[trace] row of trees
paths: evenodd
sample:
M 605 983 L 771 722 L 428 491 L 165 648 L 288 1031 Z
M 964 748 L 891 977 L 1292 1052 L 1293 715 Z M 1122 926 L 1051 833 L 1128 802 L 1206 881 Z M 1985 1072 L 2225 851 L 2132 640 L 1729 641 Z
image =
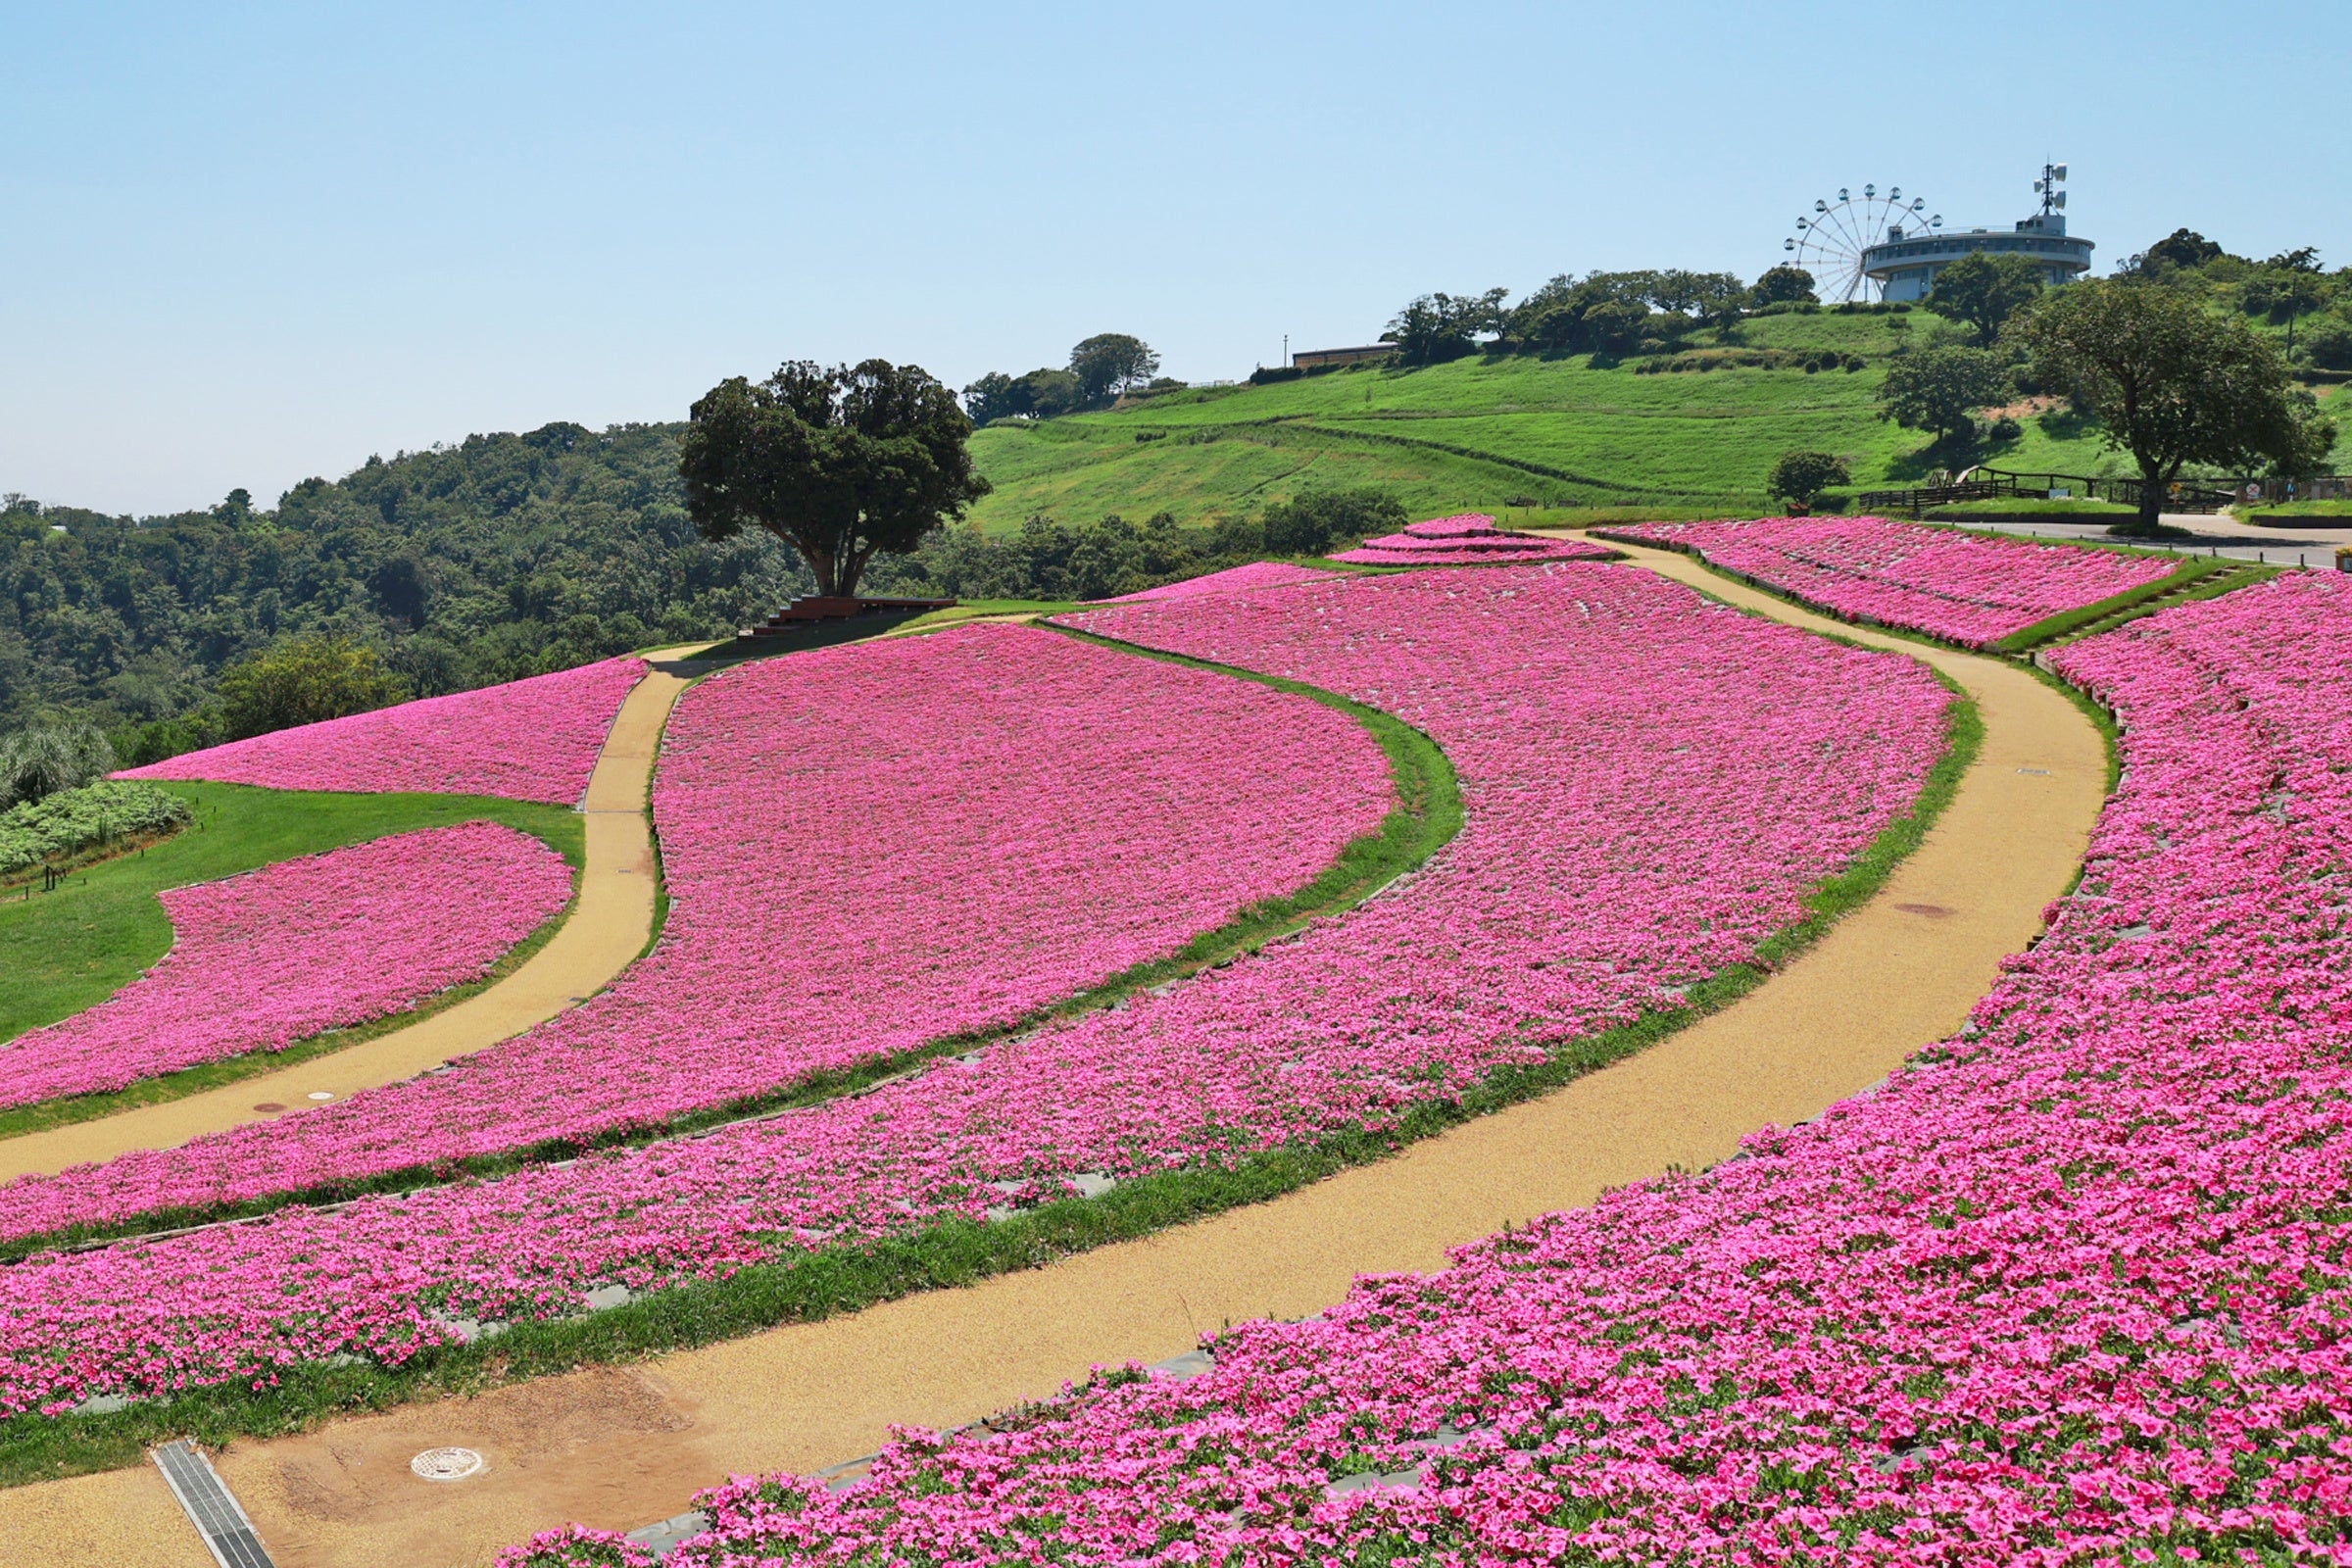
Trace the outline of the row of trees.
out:
M 1072 348 L 1066 368 L 1041 368 L 1018 377 L 990 371 L 963 389 L 963 406 L 976 425 L 1012 417 L 1047 417 L 1105 406 L 1127 391 L 1154 384 L 1173 385 L 1178 383 L 1154 380 L 1160 368 L 1159 356 L 1140 338 L 1124 333 L 1103 333 L 1086 338 Z
M 1750 286 L 1731 272 L 1650 270 L 1559 274 L 1514 305 L 1506 289 L 1494 288 L 1476 295 L 1425 294 L 1409 302 L 1390 323 L 1382 339 L 1396 343 L 1397 363 L 1408 366 L 1438 364 L 1477 352 L 1624 355 L 1653 341 L 1664 346 L 1694 330 L 1728 324 L 1746 313 L 1769 306 L 1817 302 L 1813 277 L 1800 268 L 1775 267 Z

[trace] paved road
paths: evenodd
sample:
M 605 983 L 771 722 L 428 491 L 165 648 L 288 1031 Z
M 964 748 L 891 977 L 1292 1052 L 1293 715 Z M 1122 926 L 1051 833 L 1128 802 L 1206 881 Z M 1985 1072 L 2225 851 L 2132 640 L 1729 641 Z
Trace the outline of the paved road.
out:
M 2253 527 L 2224 515 L 2167 514 L 2162 521 L 2193 537 L 2164 541 L 2153 548 L 2168 548 L 2185 555 L 2221 557 L 2267 564 L 2333 569 L 2333 550 L 2340 545 L 2352 545 L 2352 527 Z M 2104 524 L 2071 522 L 1971 523 L 1967 526 L 2000 532 L 2040 537 L 2110 540 Z

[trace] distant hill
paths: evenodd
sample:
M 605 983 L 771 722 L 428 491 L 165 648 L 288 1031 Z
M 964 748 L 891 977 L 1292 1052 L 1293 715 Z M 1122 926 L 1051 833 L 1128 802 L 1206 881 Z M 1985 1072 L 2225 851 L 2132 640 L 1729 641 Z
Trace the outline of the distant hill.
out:
M 180 714 L 202 701 L 221 667 L 292 634 L 322 630 L 374 644 L 421 694 L 464 689 L 579 663 L 638 646 L 719 636 L 769 612 L 804 580 L 796 563 L 763 537 L 713 545 L 700 540 L 682 509 L 673 426 L 623 425 L 600 433 L 561 422 L 523 434 L 475 435 L 454 446 L 370 462 L 339 481 L 303 480 L 271 512 L 256 511 L 241 494 L 209 511 L 136 519 L 15 500 L 0 515 L 0 729 L 47 712 L 83 712 L 111 726 Z
M 1598 364 L 1591 358 L 1477 357 L 1409 371 L 1363 366 L 1267 385 L 1176 390 L 1120 410 L 980 430 L 974 448 L 997 490 L 974 513 L 985 531 L 1008 530 L 1038 512 L 1064 518 L 1169 512 L 1189 523 L 1241 514 L 1305 490 L 1366 483 L 1390 487 L 1415 514 L 1514 505 L 1762 507 L 1764 477 L 1783 451 L 1805 446 L 1845 456 L 1859 484 L 1898 484 L 1920 477 L 1934 465 L 1916 456 L 1927 438 L 1880 419 L 1873 396 L 1898 344 L 1926 341 L 1940 319 L 1925 311 L 1825 311 L 1751 318 L 1729 329 L 1692 332 L 1672 353 Z M 2021 438 L 1994 444 L 1984 459 L 2001 467 L 2092 474 L 2127 471 L 2122 460 L 2101 450 L 2096 428 L 2064 415 L 2026 412 Z M 1833 359 L 1862 368 L 1804 369 Z

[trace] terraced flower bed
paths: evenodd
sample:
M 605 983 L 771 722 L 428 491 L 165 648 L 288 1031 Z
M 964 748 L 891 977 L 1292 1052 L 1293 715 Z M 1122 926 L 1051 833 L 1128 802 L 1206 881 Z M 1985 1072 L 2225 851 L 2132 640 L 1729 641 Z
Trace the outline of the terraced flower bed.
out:
M 1948 695 L 1910 660 L 1832 644 L 1732 612 L 1647 574 L 1578 566 L 1337 580 L 1095 611 L 1076 624 L 1341 690 L 1416 724 L 1446 747 L 1460 776 L 1467 825 L 1436 860 L 1368 903 L 1192 981 L 974 1051 L 855 1096 L 683 1139 L 328 1210 L 293 1207 L 246 1224 L 30 1259 L 0 1269 L 0 1409 L 62 1411 L 91 1393 L 136 1396 L 236 1381 L 266 1384 L 302 1363 L 350 1352 L 393 1367 L 480 1332 L 483 1322 L 578 1313 L 593 1291 L 655 1292 L 1160 1173 L 1234 1170 L 1267 1150 L 1405 1124 L 1423 1105 L 1458 1100 L 1498 1073 L 1605 1061 L 1599 1031 L 1684 1006 L 1683 989 L 1755 956 L 1806 909 L 1805 898 L 1908 807 L 1941 749 Z
M 1358 548 L 1334 555 L 1331 559 L 1348 564 L 1417 566 L 1581 560 L 1588 561 L 1618 559 L 1617 553 L 1585 541 L 1549 538 L 1498 529 L 1493 517 L 1479 513 L 1414 522 L 1398 533 L 1370 539 Z
M 412 791 L 493 796 L 568 806 L 581 800 L 614 715 L 647 667 L 643 659 L 621 658 L 473 691 L 448 695 L 280 731 L 183 755 L 114 775 L 124 778 L 208 780 L 283 789 L 378 793 Z
M 2083 882 L 1953 1038 L 1808 1127 L 1760 1131 L 1733 1163 L 1649 1182 L 1463 1250 L 1445 1273 L 1368 1280 L 1322 1321 L 1247 1325 L 1213 1340 L 1214 1369 L 1191 1382 L 1121 1371 L 997 1433 L 907 1437 L 841 1493 L 796 1477 L 739 1481 L 705 1497 L 717 1527 L 668 1559 L 675 1566 L 1003 1557 L 1060 1562 L 2187 1563 L 2352 1561 L 2352 1277 L 2345 1262 L 2352 1156 L 2346 867 L 2352 849 L 2352 705 L 2337 674 L 2352 658 L 2352 591 L 2335 579 L 2299 575 L 2159 613 L 2053 656 L 2063 672 L 2114 705 L 2125 723 L 2123 782 L 2094 834 Z M 511 1568 L 640 1561 L 633 1549 L 556 1535 L 502 1559 Z
M 564 907 L 572 881 L 563 857 L 529 834 L 485 821 L 394 836 L 159 894 L 173 926 L 173 946 L 154 967 L 96 1006 L 0 1047 L 0 1106 L 120 1089 L 138 1080 L 251 1052 L 277 1051 L 311 1036 L 410 1009 L 439 991 L 479 979 L 502 956 Z
M 1334 574 L 1329 571 L 1279 562 L 1255 562 L 1116 597 L 1106 602 L 1112 603 L 1181 599 L 1241 588 L 1268 587 L 1294 582 L 1320 580 Z
M 1136 966 L 1170 956 L 1200 933 L 1313 880 L 1354 839 L 1375 832 L 1395 799 L 1381 746 L 1348 716 L 1301 696 L 1026 627 L 987 625 L 743 664 L 693 687 L 673 711 L 654 796 L 671 909 L 658 948 L 601 995 L 523 1035 L 433 1072 L 299 1114 L 0 1189 L 0 1237 L 23 1237 L 164 1210 L 199 1210 L 560 1144 L 565 1152 L 689 1116 L 752 1104 L 811 1078 L 1012 1023 Z
M 1970 647 L 1988 648 L 2059 616 L 2151 589 L 2176 571 L 2176 564 L 2161 558 L 1973 534 L 1872 517 L 1824 517 L 1626 524 L 1597 531 L 1602 537 L 1682 550 L 1833 613 L 1918 631 Z

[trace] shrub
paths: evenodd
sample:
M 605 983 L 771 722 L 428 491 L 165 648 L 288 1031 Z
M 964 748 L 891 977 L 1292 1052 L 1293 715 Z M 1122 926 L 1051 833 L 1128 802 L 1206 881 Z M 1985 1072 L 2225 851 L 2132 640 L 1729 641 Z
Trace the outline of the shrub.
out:
M 2312 366 L 2331 369 L 2352 369 L 2352 321 L 2338 316 L 2317 318 L 2305 325 L 2300 335 L 2299 352 Z
M 101 780 L 16 805 L 0 812 L 0 877 L 14 876 L 53 859 L 62 859 L 106 843 L 164 835 L 190 822 L 193 810 L 184 800 L 153 785 L 123 780 Z
M 348 716 L 400 703 L 410 695 L 406 682 L 381 666 L 373 651 L 343 638 L 314 635 L 295 639 L 223 672 L 220 686 L 225 731 L 231 741 L 306 724 Z
M 51 795 L 76 788 L 111 771 L 118 764 L 111 744 L 96 728 L 81 720 L 26 729 L 0 740 L 0 808 L 40 801 Z
M 1809 507 L 1820 493 L 1831 486 L 1850 484 L 1851 477 L 1845 463 L 1835 455 L 1824 452 L 1800 449 L 1787 452 L 1778 460 L 1768 478 L 1767 491 L 1772 496 Z

